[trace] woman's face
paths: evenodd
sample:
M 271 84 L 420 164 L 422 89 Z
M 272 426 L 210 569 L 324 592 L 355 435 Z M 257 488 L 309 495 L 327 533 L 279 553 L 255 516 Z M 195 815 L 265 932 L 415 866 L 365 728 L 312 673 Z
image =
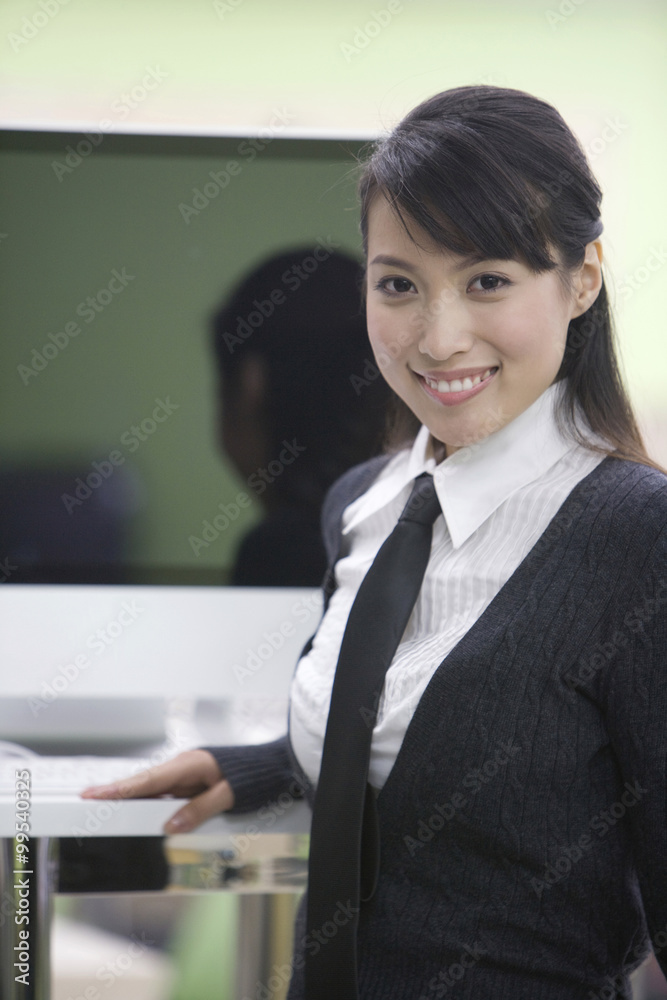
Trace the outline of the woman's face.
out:
M 496 431 L 529 407 L 552 383 L 560 367 L 564 351 L 569 320 L 584 311 L 577 303 L 576 293 L 567 294 L 555 271 L 536 274 L 515 260 L 486 260 L 477 263 L 442 251 L 416 223 L 408 222 L 419 247 L 411 240 L 385 198 L 378 195 L 369 209 L 367 295 L 367 321 L 370 340 L 381 374 L 436 439 L 446 445 L 447 455 Z

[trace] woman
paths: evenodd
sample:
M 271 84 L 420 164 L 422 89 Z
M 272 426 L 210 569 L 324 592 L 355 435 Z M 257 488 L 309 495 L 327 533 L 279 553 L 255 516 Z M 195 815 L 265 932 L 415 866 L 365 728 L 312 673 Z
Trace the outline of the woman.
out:
M 297 667 L 291 688 L 289 737 L 264 747 L 192 750 L 128 786 L 93 790 L 98 795 L 192 794 L 166 830 L 188 830 L 219 810 L 253 811 L 285 791 L 303 788 L 311 800 L 317 783 L 334 672 L 346 621 L 362 579 L 403 509 L 416 477 L 430 473 L 441 508 L 420 593 L 374 708 L 369 776 L 378 823 L 380 868 L 375 889 L 360 908 L 356 933 L 359 998 L 477 998 L 543 1000 L 630 996 L 627 975 L 647 955 L 650 937 L 663 969 L 667 969 L 667 785 L 666 565 L 667 477 L 647 457 L 617 367 L 601 263 L 600 191 L 577 141 L 553 107 L 521 91 L 483 86 L 451 89 L 419 105 L 378 147 L 363 170 L 360 186 L 369 334 L 379 369 L 401 402 L 393 427 L 400 449 L 350 471 L 330 489 L 322 517 L 331 570 L 325 582 L 327 608 L 319 628 Z M 290 998 L 304 998 L 304 968 L 312 941 L 303 906 L 297 924 Z

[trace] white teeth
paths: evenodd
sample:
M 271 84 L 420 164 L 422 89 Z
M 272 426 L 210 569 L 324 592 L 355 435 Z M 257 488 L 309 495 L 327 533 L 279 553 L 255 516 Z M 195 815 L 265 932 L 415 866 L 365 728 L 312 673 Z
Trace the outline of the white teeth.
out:
M 477 375 L 473 378 L 467 377 L 462 380 L 456 379 L 450 382 L 443 380 L 437 381 L 427 376 L 424 376 L 427 383 L 430 387 L 441 393 L 458 392 L 468 390 L 474 387 L 491 375 L 492 369 L 490 368 L 485 371 L 482 375 Z

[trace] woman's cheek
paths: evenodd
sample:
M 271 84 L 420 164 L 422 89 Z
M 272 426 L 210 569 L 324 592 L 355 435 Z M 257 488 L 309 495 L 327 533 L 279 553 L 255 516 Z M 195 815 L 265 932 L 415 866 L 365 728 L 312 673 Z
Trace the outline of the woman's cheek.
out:
M 397 340 L 396 333 L 391 324 L 386 323 L 382 324 L 368 322 L 368 328 L 369 338 L 376 362 L 381 372 L 385 374 L 396 358 L 399 347 Z
M 387 344 L 382 341 L 371 341 L 371 344 L 376 364 L 380 372 L 385 379 L 390 380 L 394 363 L 393 352 L 391 349 L 391 344 Z
M 401 309 L 393 311 L 380 317 L 369 318 L 367 325 L 370 340 L 374 350 L 387 354 L 393 361 L 407 355 L 414 340 L 419 338 L 419 318 L 410 310 Z
M 505 362 L 514 366 L 529 367 L 533 373 L 542 372 L 546 375 L 550 372 L 554 374 L 558 370 L 564 353 L 566 332 L 556 325 L 545 324 L 543 320 L 540 324 L 537 320 L 534 325 L 518 325 L 503 334 L 500 344 Z

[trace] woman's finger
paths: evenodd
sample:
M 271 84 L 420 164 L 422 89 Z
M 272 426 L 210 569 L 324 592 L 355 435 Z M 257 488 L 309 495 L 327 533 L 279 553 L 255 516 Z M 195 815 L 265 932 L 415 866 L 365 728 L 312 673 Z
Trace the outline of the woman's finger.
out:
M 106 785 L 88 787 L 81 794 L 83 798 L 109 799 L 128 798 L 144 798 L 167 794 L 179 796 L 188 796 L 193 795 L 219 782 L 222 777 L 219 767 L 211 754 L 203 750 L 192 750 L 180 754 L 171 760 Z
M 230 785 L 226 780 L 222 780 L 193 798 L 170 818 L 164 827 L 165 832 L 169 834 L 183 833 L 194 829 L 210 818 L 234 806 L 234 796 Z

